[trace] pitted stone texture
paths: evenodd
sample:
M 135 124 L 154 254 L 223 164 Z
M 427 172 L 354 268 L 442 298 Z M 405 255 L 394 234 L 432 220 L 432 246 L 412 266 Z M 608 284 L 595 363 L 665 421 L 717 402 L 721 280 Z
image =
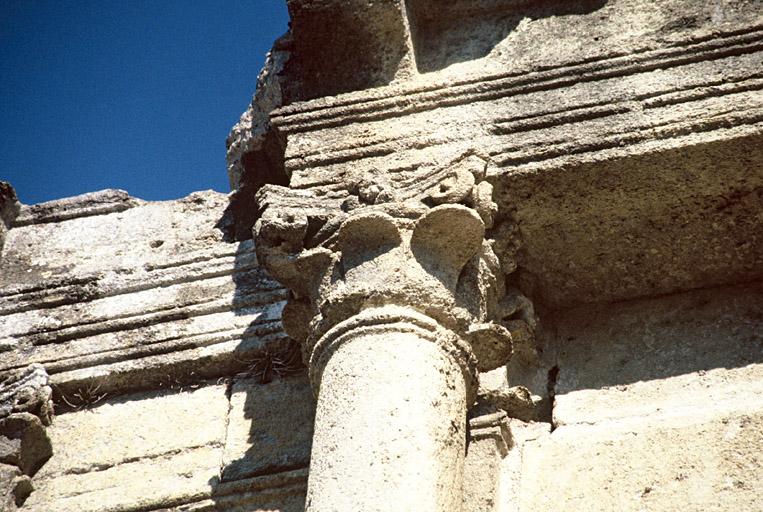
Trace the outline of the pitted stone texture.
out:
M 4 376 L 0 382 L 0 419 L 15 413 L 30 413 L 39 417 L 43 425 L 50 425 L 53 415 L 53 405 L 51 399 L 52 390 L 49 385 L 48 375 L 43 366 L 36 364 L 32 364 L 24 368 L 10 372 Z
M 299 77 L 298 90 L 300 99 L 308 99 L 387 84 L 401 73 L 407 71 L 410 63 L 405 5 L 401 0 L 375 0 L 371 2 L 363 0 L 287 0 L 291 22 L 291 29 L 294 40 L 294 54 L 286 69 L 292 76 Z
M 367 308 L 390 306 L 408 307 L 423 313 L 469 342 L 476 355 L 480 370 L 489 370 L 505 364 L 511 354 L 511 336 L 508 327 L 524 338 L 531 338 L 535 322 L 532 304 L 515 289 L 506 297 L 504 269 L 493 251 L 493 240 L 486 238 L 486 223 L 493 226 L 496 210 L 491 198 L 492 186 L 484 181 L 489 158 L 472 149 L 451 159 L 419 169 L 420 179 L 397 185 L 380 178 L 371 170 L 359 172 L 342 184 L 343 191 L 294 190 L 266 185 L 256 196 L 262 214 L 255 227 L 258 258 L 273 276 L 292 291 L 284 316 L 284 328 L 291 336 L 305 343 L 306 359 L 320 338 L 334 326 Z M 510 264 L 507 273 L 516 267 Z
M 319 391 L 306 510 L 311 511 L 351 510 L 380 511 L 414 510 L 448 512 L 460 508 L 465 441 L 466 389 L 461 369 L 431 341 L 422 339 L 414 333 L 391 329 L 386 331 L 358 333 L 338 347 L 327 363 Z M 348 481 L 354 483 L 351 491 L 347 486 Z
M 225 386 L 219 385 L 181 393 L 156 392 L 136 394 L 108 400 L 94 408 L 60 415 L 49 430 L 55 455 L 37 476 L 35 483 L 36 489 L 24 507 L 34 511 L 48 511 L 54 503 L 59 511 L 96 512 L 123 510 L 127 507 L 148 507 L 195 500 L 210 495 L 211 489 L 210 480 L 218 478 L 223 448 L 228 401 L 225 395 Z
M 560 316 L 557 331 L 559 337 L 556 358 L 559 369 L 555 390 L 554 422 L 559 425 L 597 422 L 622 418 L 690 414 L 709 408 L 720 411 L 742 411 L 757 404 L 763 393 L 763 288 L 759 282 L 746 285 L 695 291 L 661 298 L 647 299 L 603 307 L 569 311 Z
M 679 145 L 671 141 L 655 141 L 643 151 L 631 148 L 625 156 L 589 162 L 582 156 L 571 159 L 558 168 L 518 173 L 508 171 L 498 178 L 499 206 L 514 208 L 523 243 L 521 264 L 526 285 L 534 287 L 534 298 L 553 307 L 572 307 L 585 303 L 615 301 L 759 279 L 763 276 L 763 146 L 760 128 L 740 129 L 737 137 L 730 128 L 717 134 L 693 135 L 694 140 Z
M 0 261 L 2 258 L 2 253 L 7 231 L 9 230 L 20 210 L 20 205 L 14 189 L 9 183 L 0 180 Z M 2 351 L 2 347 L 0 347 L 0 352 Z
M 228 481 L 296 468 L 307 467 L 309 463 L 315 411 L 315 402 L 305 373 L 263 384 L 253 379 L 240 380 L 233 385 L 223 461 L 222 481 Z
M 619 422 L 603 422 L 596 425 L 578 425 L 559 427 L 551 435 L 526 444 L 523 458 L 519 511 L 526 512 L 556 508 L 570 510 L 636 512 L 646 510 L 660 512 L 694 510 L 720 511 L 739 510 L 760 510 L 763 505 L 763 462 L 760 457 L 763 452 L 763 411 L 760 402 L 744 411 L 726 415 L 696 408 L 688 415 L 665 417 L 652 421 L 636 418 Z

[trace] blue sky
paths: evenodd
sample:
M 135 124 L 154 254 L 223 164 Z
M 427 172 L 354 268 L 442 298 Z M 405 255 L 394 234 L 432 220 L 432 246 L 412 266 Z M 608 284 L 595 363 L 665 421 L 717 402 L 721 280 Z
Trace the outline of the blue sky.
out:
M 195 190 L 210 189 L 228 192 L 225 158 L 225 137 L 246 107 L 254 90 L 257 74 L 273 41 L 287 30 L 288 18 L 284 0 L 204 0 L 130 0 L 66 1 L 4 0 L 0 4 L 0 180 L 12 182 L 22 202 L 29 204 L 106 188 L 123 188 L 134 196 L 150 200 L 179 198 Z

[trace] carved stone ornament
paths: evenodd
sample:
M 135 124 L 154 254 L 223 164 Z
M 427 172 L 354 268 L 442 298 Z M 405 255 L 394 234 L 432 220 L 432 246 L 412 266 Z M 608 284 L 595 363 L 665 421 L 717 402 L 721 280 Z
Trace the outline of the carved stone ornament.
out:
M 504 276 L 516 268 L 513 262 L 501 264 L 493 251 L 494 240 L 485 234 L 496 222 L 497 207 L 492 198 L 493 186 L 485 179 L 488 159 L 472 150 L 445 164 L 420 171 L 417 182 L 399 185 L 374 169 L 348 177 L 346 190 L 296 190 L 269 185 L 260 189 L 257 198 L 261 216 L 254 229 L 258 258 L 271 275 L 291 290 L 291 297 L 283 313 L 284 328 L 291 337 L 304 343 L 306 361 L 318 362 L 323 345 L 318 341 L 335 326 L 366 309 L 391 305 L 408 307 L 431 318 L 471 348 L 462 352 L 461 365 L 470 378 L 469 397 L 474 398 L 476 372 L 494 369 L 507 363 L 512 351 L 512 330 L 522 331 L 522 338 L 532 331 L 534 320 L 531 303 L 518 292 L 507 293 Z M 316 392 L 320 381 L 319 370 L 310 366 Z M 501 322 L 519 311 L 521 319 Z
M 318 397 L 306 505 L 306 511 L 359 510 L 377 511 L 410 510 L 445 512 L 459 510 L 463 501 L 467 410 L 476 400 L 479 373 L 505 365 L 512 353 L 512 327 L 524 337 L 532 332 L 533 310 L 524 296 L 506 293 L 505 275 L 487 232 L 496 224 L 497 208 L 492 199 L 492 186 L 486 179 L 487 159 L 472 150 L 443 165 L 418 170 L 416 182 L 400 183 L 373 168 L 347 177 L 344 190 L 317 187 L 305 191 L 265 185 L 257 194 L 260 217 L 254 229 L 258 259 L 271 275 L 292 290 L 282 316 L 285 332 L 301 342 L 315 392 Z M 348 491 L 346 482 L 353 482 L 353 491 Z M 517 264 L 508 262 L 509 273 Z
M 12 512 L 22 505 L 33 489 L 31 478 L 52 454 L 51 444 L 44 428 L 51 423 L 53 412 L 51 397 L 52 391 L 48 384 L 48 376 L 44 368 L 37 363 L 8 375 L 0 381 L 0 510 Z

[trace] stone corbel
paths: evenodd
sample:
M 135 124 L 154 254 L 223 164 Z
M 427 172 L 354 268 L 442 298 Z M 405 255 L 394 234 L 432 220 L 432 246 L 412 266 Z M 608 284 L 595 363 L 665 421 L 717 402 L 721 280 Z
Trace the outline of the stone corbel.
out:
M 492 199 L 492 185 L 485 180 L 486 158 L 471 151 L 444 165 L 421 170 L 421 179 L 409 185 L 393 183 L 374 170 L 349 178 L 346 191 L 300 191 L 267 185 L 257 195 L 262 214 L 254 228 L 259 261 L 292 292 L 282 317 L 286 333 L 301 342 L 318 402 L 306 510 L 403 510 L 444 511 L 459 510 L 462 498 L 467 409 L 476 401 L 479 373 L 506 365 L 512 352 L 512 334 L 508 327 L 523 328 L 522 336 L 532 332 L 531 306 L 518 292 L 507 295 L 504 272 L 486 232 L 496 223 L 497 209 Z
M 44 429 L 51 423 L 53 412 L 51 397 L 52 391 L 48 384 L 48 376 L 42 366 L 35 364 L 6 376 L 0 383 L 0 510 L 12 512 L 22 505 L 33 489 L 31 478 L 48 459 L 52 454 L 51 443 Z

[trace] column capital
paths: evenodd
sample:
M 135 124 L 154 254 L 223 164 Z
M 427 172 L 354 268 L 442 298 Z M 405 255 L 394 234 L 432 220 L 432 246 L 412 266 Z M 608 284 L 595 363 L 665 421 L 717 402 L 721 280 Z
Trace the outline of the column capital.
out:
M 346 177 L 344 190 L 307 189 L 299 190 L 267 185 L 257 195 L 260 217 L 254 228 L 258 258 L 271 275 L 291 290 L 290 300 L 283 313 L 284 328 L 289 335 L 303 343 L 306 361 L 317 360 L 313 353 L 323 337 L 358 315 L 366 321 L 374 315 L 362 313 L 372 309 L 378 320 L 381 312 L 403 308 L 436 324 L 438 329 L 452 333 L 472 349 L 461 367 L 468 367 L 470 357 L 481 372 L 506 364 L 512 352 L 512 335 L 502 322 L 508 307 L 522 307 L 528 303 L 515 293 L 507 293 L 504 275 L 515 269 L 503 269 L 493 249 L 494 241 L 488 233 L 496 222 L 497 207 L 492 198 L 493 187 L 486 177 L 488 158 L 475 151 L 468 151 L 445 163 L 418 170 L 419 179 L 410 183 L 397 183 L 394 178 L 371 169 Z

